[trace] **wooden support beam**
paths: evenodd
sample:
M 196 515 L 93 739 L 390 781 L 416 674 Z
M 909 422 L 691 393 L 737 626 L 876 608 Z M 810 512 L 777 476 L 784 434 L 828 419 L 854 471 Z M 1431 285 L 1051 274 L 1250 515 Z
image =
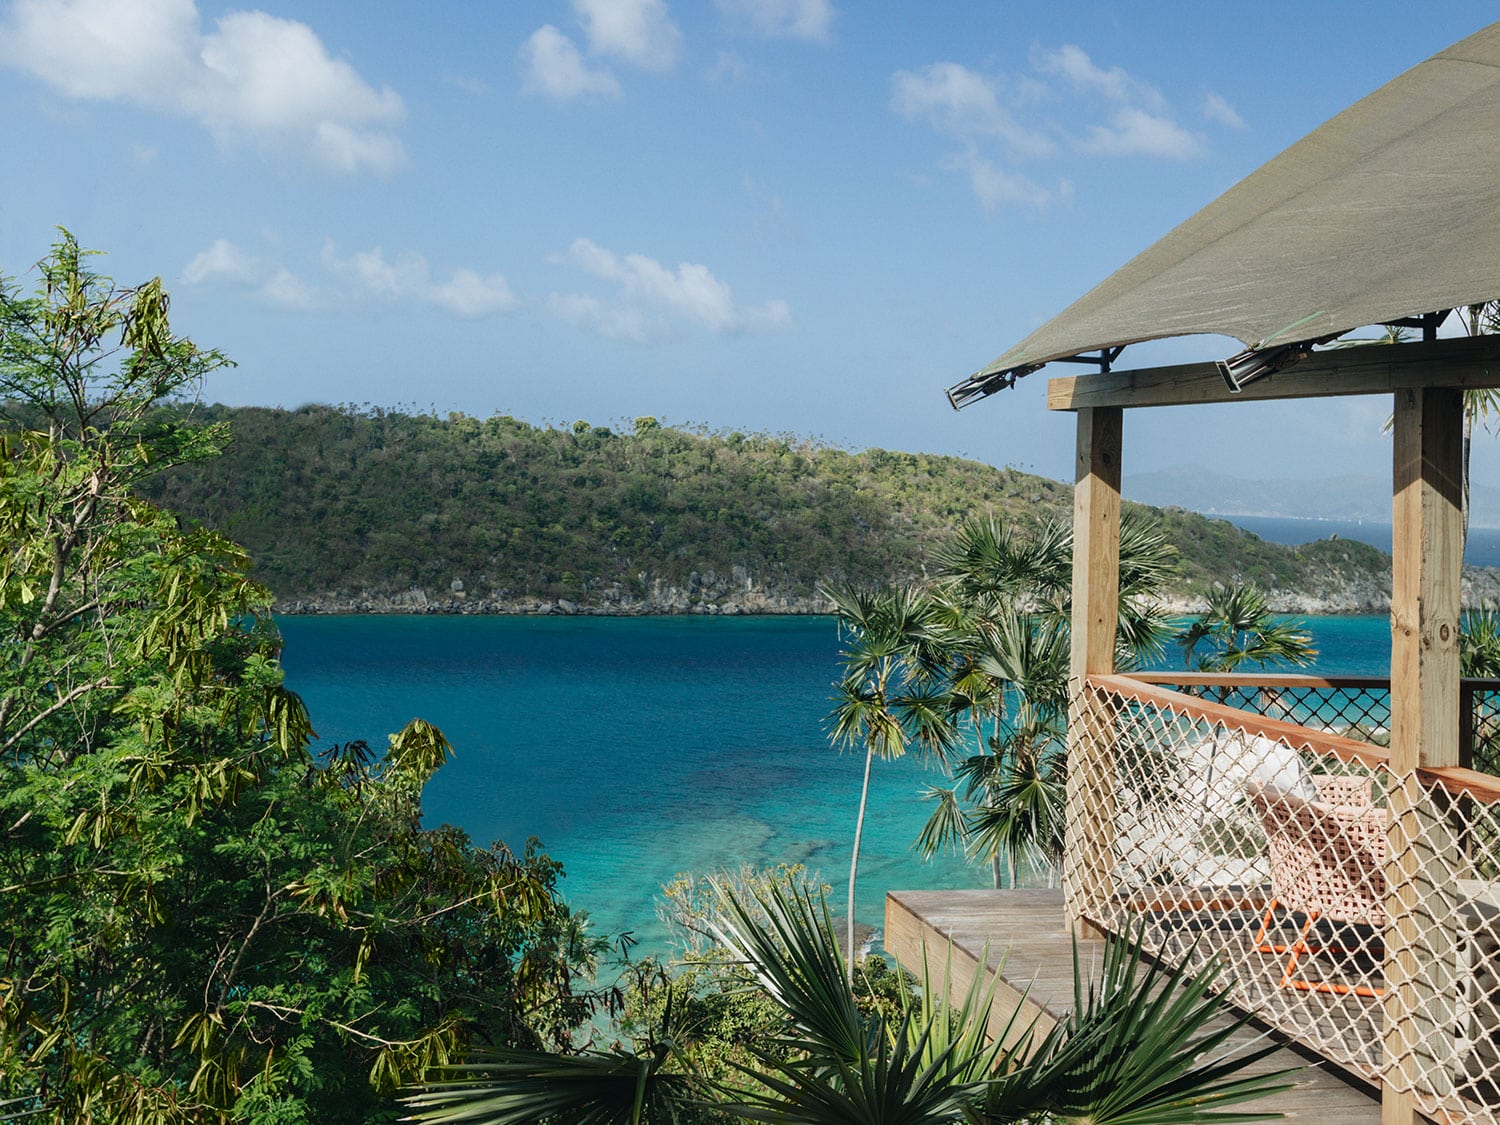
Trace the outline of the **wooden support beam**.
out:
M 1107 713 L 1082 693 L 1086 675 L 1113 673 L 1118 615 L 1122 411 L 1118 408 L 1079 410 L 1077 428 L 1073 553 L 1071 689 L 1072 697 L 1068 737 L 1069 757 L 1065 819 L 1068 835 L 1063 878 L 1067 912 L 1076 935 L 1095 938 L 1101 934 L 1086 918 L 1090 903 L 1108 902 L 1113 896 L 1113 788 L 1112 737 Z
M 1230 393 L 1214 363 L 1199 363 L 1048 380 L 1048 408 L 1062 411 L 1104 407 L 1136 407 L 1201 404 L 1392 393 L 1403 388 L 1500 388 L 1500 334 L 1395 345 L 1370 345 L 1321 351 L 1284 370 L 1253 382 L 1236 394 Z
M 1442 889 L 1454 881 L 1461 861 L 1459 837 L 1426 796 L 1418 769 L 1459 765 L 1460 686 L 1459 643 L 1462 534 L 1462 392 L 1456 388 L 1411 388 L 1394 395 L 1393 560 L 1390 778 L 1388 786 L 1387 924 L 1385 934 L 1385 1075 L 1381 1125 L 1409 1125 L 1418 1119 L 1411 1089 L 1419 1074 L 1429 1088 L 1447 1081 L 1440 1046 L 1451 1034 L 1452 981 L 1424 950 L 1424 936 L 1443 926 Z

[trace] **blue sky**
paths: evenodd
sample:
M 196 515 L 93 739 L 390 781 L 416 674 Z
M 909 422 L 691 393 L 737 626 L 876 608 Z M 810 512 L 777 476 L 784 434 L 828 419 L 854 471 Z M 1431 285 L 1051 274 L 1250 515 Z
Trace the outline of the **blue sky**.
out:
M 292 406 L 315 400 L 510 414 L 535 422 L 613 424 L 649 413 L 670 422 L 809 435 L 847 446 L 950 452 L 1066 478 L 1071 473 L 1072 419 L 1044 411 L 1044 377 L 955 415 L 942 393 L 1260 164 L 1359 97 L 1494 18 L 1493 4 L 1457 0 L 1417 10 L 1407 3 L 839 3 L 834 0 L 558 0 L 504 3 L 263 3 L 253 9 L 193 0 L 13 0 L 0 4 L 0 119 L 4 120 L 0 271 L 23 282 L 60 224 L 108 255 L 103 267 L 126 283 L 160 274 L 171 287 L 176 328 L 238 361 L 205 388 L 210 401 Z M 1126 428 L 1126 473 L 1200 463 L 1248 477 L 1390 472 L 1383 400 L 1132 413 Z M 1204 338 L 1132 349 L 1136 364 L 1220 358 L 1239 346 Z M 1476 451 L 1475 478 L 1500 484 L 1499 439 Z

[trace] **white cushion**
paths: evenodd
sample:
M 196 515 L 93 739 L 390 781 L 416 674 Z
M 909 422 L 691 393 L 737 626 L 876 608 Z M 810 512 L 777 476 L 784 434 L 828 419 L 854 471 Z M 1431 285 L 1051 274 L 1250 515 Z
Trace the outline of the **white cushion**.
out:
M 1251 773 L 1251 779 L 1268 791 L 1309 800 L 1318 799 L 1318 791 L 1298 752 L 1290 746 L 1258 736 L 1247 740 L 1256 763 Z

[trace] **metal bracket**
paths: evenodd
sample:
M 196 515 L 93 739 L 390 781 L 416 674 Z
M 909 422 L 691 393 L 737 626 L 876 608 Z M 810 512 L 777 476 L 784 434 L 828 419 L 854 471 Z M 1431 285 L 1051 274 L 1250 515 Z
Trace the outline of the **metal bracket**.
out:
M 1123 351 L 1126 345 L 1120 345 L 1110 348 L 1104 348 L 1096 355 L 1082 354 L 1057 358 L 1051 362 L 1089 364 L 1097 366 L 1101 374 L 1110 372 L 1112 363 L 1116 360 Z
M 973 375 L 946 391 L 946 397 L 954 410 L 960 410 L 974 402 L 1005 389 L 1013 387 L 1019 378 L 1041 369 L 1045 364 L 1033 364 L 1020 366 L 982 375 Z
M 1444 309 L 1423 314 L 1403 317 L 1383 322 L 1387 327 L 1401 327 L 1421 329 L 1423 342 L 1431 342 L 1437 340 L 1437 330 L 1452 310 Z
M 1018 366 L 982 375 L 974 375 L 947 390 L 946 395 L 951 406 L 958 410 L 1002 390 L 1014 387 L 1018 379 L 1041 369 L 1045 363 Z M 1101 374 L 1110 372 L 1112 364 L 1124 350 L 1125 344 L 1103 349 L 1096 355 L 1080 355 L 1059 357 L 1049 362 L 1081 363 L 1097 366 Z
M 1336 334 L 1285 345 L 1259 349 L 1248 349 L 1215 364 L 1231 394 L 1237 394 L 1250 382 L 1272 374 L 1296 363 L 1310 355 L 1314 347 L 1335 338 Z

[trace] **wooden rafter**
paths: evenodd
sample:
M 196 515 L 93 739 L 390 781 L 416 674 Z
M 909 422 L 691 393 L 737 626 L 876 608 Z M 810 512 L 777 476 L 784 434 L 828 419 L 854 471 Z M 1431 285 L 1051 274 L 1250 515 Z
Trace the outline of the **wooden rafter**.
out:
M 1214 363 L 1200 363 L 1049 379 L 1048 406 L 1051 410 L 1074 411 L 1086 408 L 1165 406 L 1394 393 L 1398 389 L 1438 387 L 1465 389 L 1500 388 L 1500 336 L 1492 335 L 1393 345 L 1371 345 L 1330 349 L 1316 353 L 1292 367 L 1252 383 L 1232 395 Z

